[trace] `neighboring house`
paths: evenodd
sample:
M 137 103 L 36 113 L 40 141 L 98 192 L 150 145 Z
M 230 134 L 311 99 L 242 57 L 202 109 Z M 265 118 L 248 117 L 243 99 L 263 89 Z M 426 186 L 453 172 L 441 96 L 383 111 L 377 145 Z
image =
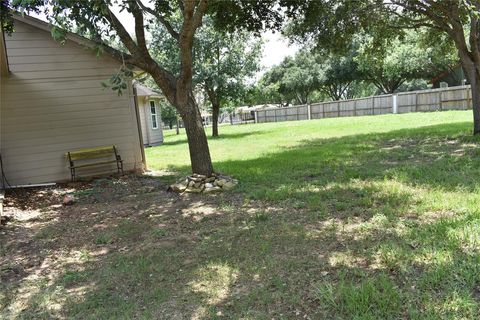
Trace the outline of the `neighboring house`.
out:
M 132 84 L 129 82 L 128 88 L 121 96 L 109 89 L 103 89 L 101 83 L 116 73 L 121 65 L 120 61 L 105 53 L 97 57 L 96 52 L 85 47 L 93 47 L 93 43 L 85 38 L 69 33 L 64 44 L 54 41 L 47 23 L 34 18 L 14 15 L 15 32 L 10 36 L 0 32 L 1 89 L 0 110 L 0 151 L 3 162 L 2 179 L 5 177 L 11 185 L 38 184 L 70 180 L 70 174 L 65 156 L 68 151 L 102 146 L 115 145 L 124 161 L 125 170 L 142 170 L 145 163 L 138 116 Z M 80 175 L 103 173 L 116 170 L 115 164 L 90 170 L 79 171 Z
M 438 88 L 447 86 L 448 87 L 458 86 L 468 84 L 463 69 L 459 63 L 451 69 L 446 71 L 445 71 L 434 78 L 430 81 L 433 88 Z
M 279 106 L 278 105 L 270 104 L 260 104 L 262 105 L 245 106 L 237 107 L 232 115 L 235 120 L 233 121 L 236 122 L 246 122 L 255 120 L 255 111 L 274 109 L 279 108 Z
M 137 83 L 135 86 L 137 98 L 137 102 L 142 132 L 143 144 L 146 146 L 153 146 L 161 144 L 163 141 L 163 123 L 161 117 L 161 110 L 160 103 L 165 97 L 149 88 Z

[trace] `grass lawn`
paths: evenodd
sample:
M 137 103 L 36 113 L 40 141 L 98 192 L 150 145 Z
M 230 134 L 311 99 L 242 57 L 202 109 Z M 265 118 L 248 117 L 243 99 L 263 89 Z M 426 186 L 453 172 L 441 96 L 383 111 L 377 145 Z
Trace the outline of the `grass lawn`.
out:
M 164 174 L 138 181 L 125 193 L 127 182 L 101 182 L 76 191 L 80 199 L 76 207 L 58 208 L 50 204 L 35 209 L 51 217 L 28 225 L 16 222 L 0 238 L 8 244 L 0 251 L 0 261 L 9 265 L 0 267 L 0 277 L 9 283 L 0 285 L 0 318 L 159 319 L 479 319 L 480 313 L 480 139 L 471 135 L 471 111 L 420 113 L 220 127 L 220 137 L 209 141 L 215 169 L 239 179 L 240 185 L 232 191 L 217 195 L 193 195 L 179 196 L 164 192 L 160 187 L 188 173 L 189 159 L 185 135 L 166 131 L 164 145 L 146 149 L 149 167 Z M 42 261 L 22 273 L 15 261 Z M 119 192 L 120 196 L 104 200 L 105 190 L 101 183 L 109 184 L 108 194 Z M 36 248 L 26 259 L 25 243 Z

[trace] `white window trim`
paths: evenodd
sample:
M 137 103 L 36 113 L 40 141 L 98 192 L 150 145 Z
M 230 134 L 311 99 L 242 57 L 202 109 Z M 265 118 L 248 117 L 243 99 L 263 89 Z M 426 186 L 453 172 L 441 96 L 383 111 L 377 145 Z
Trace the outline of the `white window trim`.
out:
M 149 104 L 150 118 L 151 126 L 153 130 L 157 130 L 159 129 L 158 114 L 157 106 L 156 105 L 155 100 L 149 100 Z M 152 104 L 151 106 L 152 101 L 155 109 L 155 113 L 152 113 Z M 155 122 L 156 126 L 154 126 L 153 117 L 155 117 Z

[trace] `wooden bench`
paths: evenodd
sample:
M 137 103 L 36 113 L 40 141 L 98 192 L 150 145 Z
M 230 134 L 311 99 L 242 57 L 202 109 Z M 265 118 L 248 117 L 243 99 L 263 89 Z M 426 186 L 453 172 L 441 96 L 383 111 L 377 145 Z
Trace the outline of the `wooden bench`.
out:
M 68 152 L 65 154 L 69 162 L 69 168 L 71 172 L 71 177 L 72 181 L 75 181 L 76 176 L 76 169 L 109 164 L 116 163 L 117 167 L 117 172 L 123 174 L 123 161 L 117 151 L 116 147 L 114 145 L 112 146 L 99 147 L 95 148 L 84 149 Z M 87 163 L 83 162 L 90 160 L 99 160 L 97 161 L 90 161 Z

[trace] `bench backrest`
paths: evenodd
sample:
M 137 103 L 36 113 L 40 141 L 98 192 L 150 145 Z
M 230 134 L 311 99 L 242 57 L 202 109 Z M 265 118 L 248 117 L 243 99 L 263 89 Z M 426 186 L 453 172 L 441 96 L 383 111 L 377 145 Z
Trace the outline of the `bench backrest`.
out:
M 66 153 L 66 157 L 71 161 L 91 159 L 103 158 L 111 156 L 115 156 L 117 155 L 116 148 L 115 146 L 104 146 L 106 147 L 102 147 L 83 149 Z

